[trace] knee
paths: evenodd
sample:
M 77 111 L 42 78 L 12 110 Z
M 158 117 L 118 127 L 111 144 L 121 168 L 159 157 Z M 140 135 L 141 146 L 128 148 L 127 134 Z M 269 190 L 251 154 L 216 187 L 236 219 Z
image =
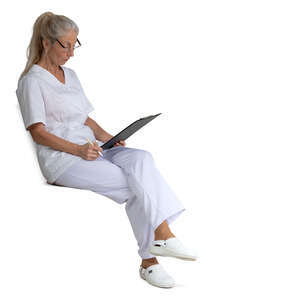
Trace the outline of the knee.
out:
M 153 160 L 153 156 L 152 155 L 149 151 L 140 149 L 138 149 L 138 152 L 137 150 L 135 156 L 137 160 Z

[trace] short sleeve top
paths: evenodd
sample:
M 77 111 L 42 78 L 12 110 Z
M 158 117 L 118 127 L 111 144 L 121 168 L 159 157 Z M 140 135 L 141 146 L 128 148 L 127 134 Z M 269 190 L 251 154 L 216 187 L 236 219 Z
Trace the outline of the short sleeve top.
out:
M 64 72 L 65 79 L 65 83 L 60 82 L 55 76 L 41 66 L 34 64 L 26 74 L 20 79 L 16 92 L 25 128 L 27 131 L 29 126 L 35 123 L 42 122 L 48 132 L 74 143 L 81 145 L 87 143 L 86 137 L 92 141 L 96 140 L 93 132 L 88 126 L 84 125 L 89 113 L 95 109 L 86 96 L 79 80 L 74 70 L 61 65 Z M 43 175 L 49 183 L 54 183 L 57 178 L 74 163 L 82 159 L 81 157 L 73 155 L 69 153 L 55 150 L 49 147 L 35 143 L 39 165 Z M 101 147 L 103 143 L 99 140 L 98 143 Z

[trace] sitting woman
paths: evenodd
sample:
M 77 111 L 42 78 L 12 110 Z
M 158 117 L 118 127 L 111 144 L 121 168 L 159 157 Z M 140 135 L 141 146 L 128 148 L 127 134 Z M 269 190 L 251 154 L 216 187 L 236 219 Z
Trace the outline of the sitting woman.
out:
M 121 140 L 110 149 L 104 150 L 100 146 L 113 137 L 92 120 L 88 115 L 94 108 L 86 96 L 75 71 L 63 66 L 74 54 L 74 50 L 81 45 L 78 39 L 79 29 L 73 21 L 64 16 L 47 12 L 39 16 L 35 22 L 31 39 L 27 64 L 19 80 L 16 92 L 26 130 L 29 130 L 36 146 L 38 159 L 41 170 L 48 183 L 73 188 L 90 190 L 106 197 L 120 204 L 126 203 L 126 211 L 139 248 L 138 253 L 142 259 L 139 271 L 141 278 L 154 286 L 163 287 L 174 287 L 173 279 L 158 262 L 156 256 L 166 256 L 189 260 L 197 260 L 194 252 L 185 247 L 171 231 L 169 226 L 185 209 L 166 182 L 156 167 L 152 155 L 145 150 L 126 147 L 125 142 Z M 92 145 L 86 141 L 93 141 Z

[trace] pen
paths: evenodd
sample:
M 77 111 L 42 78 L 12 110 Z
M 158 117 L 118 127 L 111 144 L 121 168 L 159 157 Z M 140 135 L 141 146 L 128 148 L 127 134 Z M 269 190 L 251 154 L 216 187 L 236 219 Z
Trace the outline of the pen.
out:
M 94 144 L 87 138 L 86 137 L 87 142 L 92 145 Z M 103 154 L 99 151 L 97 151 L 99 154 L 100 155 L 103 157 Z

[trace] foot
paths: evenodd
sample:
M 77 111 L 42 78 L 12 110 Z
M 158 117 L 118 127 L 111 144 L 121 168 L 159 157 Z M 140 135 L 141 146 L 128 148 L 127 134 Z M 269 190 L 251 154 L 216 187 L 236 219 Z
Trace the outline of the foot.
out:
M 160 264 L 155 264 L 147 268 L 142 268 L 144 267 L 140 266 L 139 273 L 140 273 L 140 277 L 146 281 L 150 284 L 157 287 L 166 288 L 170 288 L 175 286 L 175 284 L 174 280 L 164 269 Z
M 151 246 L 150 244 L 149 252 L 154 255 L 159 256 L 173 257 L 186 260 L 195 260 L 197 259 L 197 255 L 194 251 L 190 250 L 183 245 L 179 240 L 178 238 L 174 237 L 173 237 L 166 240 L 158 240 L 152 241 Z
M 165 240 L 172 237 L 176 237 L 175 236 L 171 231 L 169 227 L 168 222 L 165 220 L 156 228 L 154 232 L 155 240 Z

